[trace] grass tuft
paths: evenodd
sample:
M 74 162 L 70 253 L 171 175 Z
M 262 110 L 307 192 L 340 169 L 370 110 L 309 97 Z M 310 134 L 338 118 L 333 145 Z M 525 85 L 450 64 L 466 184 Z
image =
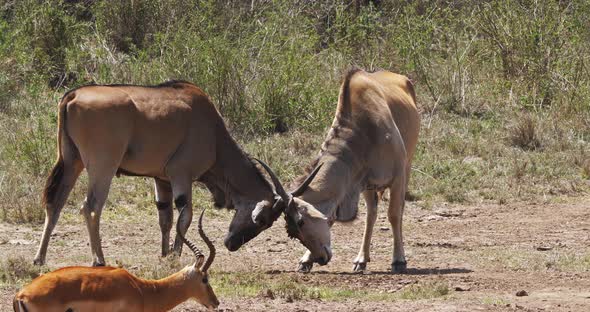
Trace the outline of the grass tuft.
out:
M 430 299 L 447 296 L 450 292 L 448 285 L 441 282 L 429 282 L 422 284 L 411 285 L 396 292 L 387 292 L 376 289 L 358 289 L 343 287 L 335 287 L 328 285 L 311 285 L 297 276 L 289 275 L 270 275 L 257 272 L 250 273 L 240 272 L 213 272 L 211 276 L 212 286 L 219 296 L 236 298 L 251 297 L 260 297 L 272 299 L 283 299 L 287 301 L 310 300 L 316 300 L 339 301 L 353 299 L 368 301 L 393 301 L 402 299 L 411 300 Z
M 441 297 L 448 295 L 450 292 L 448 285 L 444 283 L 440 282 L 428 282 L 424 284 L 415 284 L 403 289 L 399 295 L 399 298 L 411 300 L 430 299 Z
M 510 141 L 513 146 L 518 147 L 522 149 L 531 151 L 539 149 L 541 146 L 541 142 L 539 138 L 538 129 L 538 125 L 534 118 L 528 114 L 523 115 L 515 121 L 515 125 L 510 129 Z
M 26 283 L 39 276 L 39 275 L 48 271 L 47 267 L 39 267 L 34 265 L 28 260 L 21 256 L 17 257 L 10 257 L 0 262 L 0 282 L 10 284 L 22 284 Z

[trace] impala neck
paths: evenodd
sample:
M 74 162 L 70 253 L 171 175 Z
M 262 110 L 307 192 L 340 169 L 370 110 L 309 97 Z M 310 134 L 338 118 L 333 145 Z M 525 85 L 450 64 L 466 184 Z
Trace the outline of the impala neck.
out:
M 183 270 L 165 278 L 158 280 L 140 280 L 140 287 L 143 295 L 145 311 L 154 311 L 152 312 L 168 311 L 190 298 L 189 286 L 190 280 L 187 275 L 189 275 L 188 268 L 183 269 Z

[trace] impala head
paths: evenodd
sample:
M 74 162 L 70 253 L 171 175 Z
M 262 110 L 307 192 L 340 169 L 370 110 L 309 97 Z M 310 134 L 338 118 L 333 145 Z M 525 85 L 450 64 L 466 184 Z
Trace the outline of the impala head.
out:
M 198 227 L 199 234 L 209 249 L 209 257 L 205 260 L 204 254 L 191 242 L 182 235 L 178 227 L 179 223 L 178 221 L 176 229 L 179 237 L 191 250 L 195 254 L 196 260 L 194 264 L 186 269 L 185 273 L 190 281 L 191 287 L 192 297 L 201 304 L 210 309 L 218 308 L 219 302 L 209 283 L 208 270 L 214 259 L 216 252 L 214 245 L 205 234 L 202 228 L 202 221 L 204 210 L 203 210 L 199 218 Z M 182 215 L 183 211 L 179 213 Z
M 330 227 L 326 216 L 316 209 L 312 205 L 297 197 L 304 192 L 317 174 L 322 165 L 317 166 L 297 189 L 289 193 L 286 192 L 274 172 L 262 161 L 256 159 L 268 173 L 274 185 L 276 194 L 274 205 L 257 205 L 255 209 L 252 213 L 252 219 L 256 225 L 269 227 L 283 212 L 285 216 L 287 231 L 289 237 L 298 239 L 311 253 L 313 261 L 323 265 L 327 264 L 330 260 L 332 256 L 331 247 Z

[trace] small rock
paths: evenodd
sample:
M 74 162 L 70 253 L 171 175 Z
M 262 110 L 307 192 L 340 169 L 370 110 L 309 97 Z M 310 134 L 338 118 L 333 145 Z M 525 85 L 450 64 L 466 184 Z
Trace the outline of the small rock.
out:
M 528 294 L 525 290 L 521 290 L 517 292 L 516 291 L 516 296 L 520 297 L 527 296 L 528 296 Z
M 554 248 L 550 246 L 538 246 L 536 249 L 536 250 L 541 251 L 546 251 L 551 250 Z
M 418 219 L 419 222 L 426 221 L 438 221 L 443 219 L 445 218 L 439 215 L 430 215 Z
M 387 227 L 380 227 L 380 231 L 387 231 L 390 229 Z
M 14 245 L 28 245 L 33 244 L 33 241 L 21 239 L 12 239 L 14 240 L 9 240 L 9 244 Z
M 445 218 L 458 217 L 462 216 L 464 211 L 454 211 L 442 210 L 438 210 L 440 211 L 435 211 L 435 215 L 437 215 Z
M 455 291 L 459 291 L 460 292 L 465 291 L 469 291 L 470 289 L 470 287 L 462 285 L 455 286 Z

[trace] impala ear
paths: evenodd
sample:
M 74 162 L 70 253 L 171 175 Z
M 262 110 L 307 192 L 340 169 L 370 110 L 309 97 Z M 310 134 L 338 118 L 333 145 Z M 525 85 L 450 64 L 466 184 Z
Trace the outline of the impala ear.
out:
M 200 255 L 196 257 L 196 261 L 194 265 L 195 269 L 199 269 L 201 268 L 203 264 L 205 259 L 204 255 Z

